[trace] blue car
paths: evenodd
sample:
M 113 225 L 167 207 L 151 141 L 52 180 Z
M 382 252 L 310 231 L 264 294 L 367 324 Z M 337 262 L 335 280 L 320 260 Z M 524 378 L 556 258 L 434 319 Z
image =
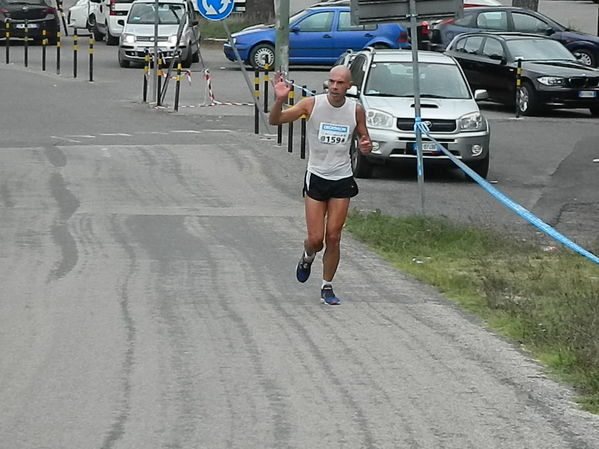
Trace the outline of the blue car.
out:
M 344 51 L 351 49 L 356 51 L 368 46 L 379 48 L 409 48 L 408 32 L 397 24 L 371 24 L 355 26 L 351 24 L 350 8 L 346 6 L 322 6 L 310 7 L 290 17 L 289 24 L 289 64 L 332 65 Z M 254 68 L 263 68 L 267 65 L 273 66 L 275 54 L 275 25 L 255 25 L 232 35 L 233 41 L 242 60 Z M 231 62 L 236 60 L 234 51 L 229 42 L 224 47 L 224 54 Z

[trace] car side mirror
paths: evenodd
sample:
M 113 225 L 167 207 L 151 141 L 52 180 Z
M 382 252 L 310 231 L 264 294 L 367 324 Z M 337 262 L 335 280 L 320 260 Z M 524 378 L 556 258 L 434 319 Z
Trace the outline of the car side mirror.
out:
M 346 95 L 350 97 L 358 97 L 359 93 L 358 87 L 355 85 L 353 85 L 346 91 Z
M 501 62 L 503 64 L 507 63 L 506 62 L 506 58 L 502 55 L 498 54 L 491 54 L 489 57 L 490 59 Z
M 538 30 L 538 31 L 540 34 L 544 34 L 548 36 L 552 35 L 555 31 L 553 28 L 549 27 L 543 27 Z
M 474 97 L 475 101 L 479 101 L 488 99 L 488 93 L 486 89 L 476 89 L 474 93 Z
M 101 3 L 101 0 L 89 0 L 93 3 Z
M 125 25 L 125 21 L 123 19 L 119 19 L 118 21 L 117 19 L 117 24 L 121 26 L 124 26 Z
M 298 33 L 300 30 L 301 29 L 297 26 L 293 26 L 295 27 L 290 28 L 290 31 L 294 33 Z

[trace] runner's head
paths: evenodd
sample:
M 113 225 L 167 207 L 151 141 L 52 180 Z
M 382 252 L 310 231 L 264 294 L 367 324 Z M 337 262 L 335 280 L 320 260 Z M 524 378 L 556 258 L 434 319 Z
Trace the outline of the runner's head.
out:
M 329 71 L 328 88 L 328 98 L 332 105 L 342 105 L 345 100 L 345 95 L 351 84 L 351 77 L 349 69 L 343 66 L 335 66 Z

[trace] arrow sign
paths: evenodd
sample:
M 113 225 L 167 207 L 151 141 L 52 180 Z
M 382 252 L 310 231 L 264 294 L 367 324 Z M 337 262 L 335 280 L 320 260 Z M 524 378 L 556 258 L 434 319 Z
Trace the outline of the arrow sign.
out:
M 223 20 L 225 18 L 230 15 L 233 10 L 234 6 L 234 0 L 196 0 L 197 2 L 198 10 L 201 15 L 208 20 L 217 21 Z

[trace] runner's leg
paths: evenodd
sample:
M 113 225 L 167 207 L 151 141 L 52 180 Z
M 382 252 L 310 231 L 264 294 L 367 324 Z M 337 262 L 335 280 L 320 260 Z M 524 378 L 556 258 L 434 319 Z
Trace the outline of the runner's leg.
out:
M 327 216 L 325 237 L 326 245 L 323 257 L 323 280 L 332 282 L 338 266 L 340 258 L 340 247 L 341 233 L 348 213 L 350 198 L 331 198 L 326 204 L 326 212 Z
M 314 254 L 322 249 L 325 235 L 325 216 L 327 209 L 327 202 L 314 200 L 306 195 L 304 200 L 305 204 L 305 216 L 307 233 L 307 237 L 304 242 L 304 247 L 307 253 Z

